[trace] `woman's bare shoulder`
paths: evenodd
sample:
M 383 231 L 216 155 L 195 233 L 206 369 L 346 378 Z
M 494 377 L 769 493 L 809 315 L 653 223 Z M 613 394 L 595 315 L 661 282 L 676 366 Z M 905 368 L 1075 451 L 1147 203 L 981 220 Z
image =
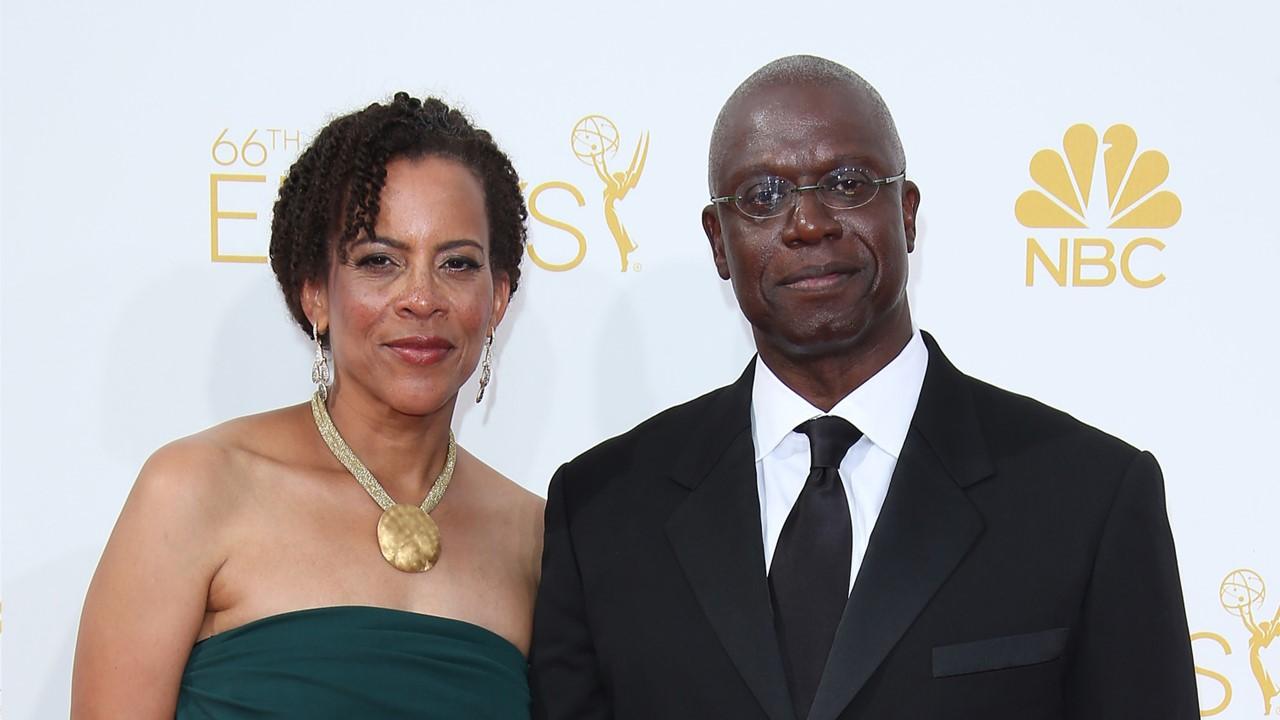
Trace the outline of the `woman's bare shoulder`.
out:
M 232 419 L 185 439 L 209 444 L 241 456 L 248 461 L 257 458 L 265 460 L 289 462 L 302 452 L 302 447 L 315 442 L 318 438 L 309 404 L 299 404 Z
M 489 513 L 510 536 L 514 546 L 520 548 L 532 582 L 535 587 L 540 574 L 544 521 L 544 499 L 460 448 L 459 453 L 459 462 L 464 463 L 477 487 L 486 497 L 485 506 L 489 509 Z
M 545 501 L 539 496 L 485 463 L 464 449 L 458 448 L 459 462 L 464 463 L 469 473 L 497 505 L 510 510 L 528 520 L 535 520 L 540 528 Z
M 226 421 L 195 434 L 172 441 L 154 452 L 145 463 L 135 484 L 134 494 L 184 504 L 193 504 L 211 511 L 235 499 L 241 485 L 252 477 L 257 466 L 267 463 L 288 463 L 300 455 L 299 445 L 308 439 L 300 430 L 302 413 L 307 406 L 292 406 Z

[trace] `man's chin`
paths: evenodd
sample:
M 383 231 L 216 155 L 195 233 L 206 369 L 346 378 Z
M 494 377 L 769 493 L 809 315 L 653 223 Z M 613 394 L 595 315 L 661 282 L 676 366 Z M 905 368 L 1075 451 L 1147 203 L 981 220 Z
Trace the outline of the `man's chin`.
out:
M 882 318 L 883 322 L 872 322 L 863 313 L 827 319 L 809 318 L 810 322 L 802 325 L 796 324 L 780 328 L 774 333 L 755 332 L 757 344 L 786 357 L 804 360 L 841 356 L 851 357 L 873 351 L 884 346 L 893 345 L 896 352 L 909 339 L 911 331 L 909 315 L 899 322 L 896 318 Z
M 835 324 L 825 324 L 801 328 L 792 327 L 778 335 L 767 339 L 768 344 L 775 350 L 788 357 L 805 358 L 812 358 L 844 354 L 855 351 L 864 344 L 867 328 L 865 323 L 846 322 Z

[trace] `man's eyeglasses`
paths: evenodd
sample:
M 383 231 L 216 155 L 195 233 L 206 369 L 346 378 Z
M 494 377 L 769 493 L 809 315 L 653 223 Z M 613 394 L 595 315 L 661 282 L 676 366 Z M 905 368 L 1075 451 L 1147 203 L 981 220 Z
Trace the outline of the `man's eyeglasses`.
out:
M 753 218 L 763 219 L 778 216 L 785 212 L 792 195 L 811 190 L 816 192 L 818 197 L 823 204 L 832 209 L 853 209 L 868 204 L 875 196 L 880 187 L 904 179 L 906 170 L 889 178 L 876 178 L 874 174 L 867 170 L 845 167 L 830 172 L 813 185 L 799 186 L 784 178 L 773 176 L 752 179 L 743 183 L 734 194 L 709 198 L 712 204 L 733 203 L 743 214 Z

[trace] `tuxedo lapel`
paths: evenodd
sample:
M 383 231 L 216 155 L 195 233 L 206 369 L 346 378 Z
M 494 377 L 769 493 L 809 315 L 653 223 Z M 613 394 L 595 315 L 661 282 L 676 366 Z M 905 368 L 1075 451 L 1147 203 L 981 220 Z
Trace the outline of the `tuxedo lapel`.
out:
M 707 413 L 692 431 L 687 451 L 677 464 L 673 480 L 691 490 L 667 521 L 666 533 L 681 566 L 703 610 L 727 654 L 771 720 L 795 720 L 774 630 L 765 570 L 750 418 L 752 364 L 738 381 L 715 396 Z
M 835 720 L 857 694 L 968 551 L 983 529 L 982 519 L 965 495 L 964 487 L 993 473 L 963 376 L 942 355 L 932 337 L 925 335 L 930 360 L 914 418 L 893 474 L 890 487 L 841 621 L 808 720 Z

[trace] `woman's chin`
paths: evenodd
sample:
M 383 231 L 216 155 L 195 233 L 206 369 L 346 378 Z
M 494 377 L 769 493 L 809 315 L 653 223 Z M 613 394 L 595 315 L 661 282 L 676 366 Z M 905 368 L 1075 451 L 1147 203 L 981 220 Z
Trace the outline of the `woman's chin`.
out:
M 354 379 L 343 375 L 331 390 L 341 396 L 351 392 L 357 397 L 362 396 L 366 399 L 362 403 L 371 401 L 375 404 L 381 404 L 400 414 L 415 416 L 428 416 L 444 410 L 451 410 L 461 384 L 452 382 L 452 376 L 442 383 L 443 377 L 388 377 L 389 373 L 384 373 L 374 382 L 348 382 Z
M 384 397 L 393 410 L 401 414 L 415 416 L 425 416 L 435 414 L 443 410 L 451 410 L 457 394 L 457 390 L 447 393 L 441 392 L 439 388 L 430 389 L 412 388 L 391 388 L 385 393 Z

